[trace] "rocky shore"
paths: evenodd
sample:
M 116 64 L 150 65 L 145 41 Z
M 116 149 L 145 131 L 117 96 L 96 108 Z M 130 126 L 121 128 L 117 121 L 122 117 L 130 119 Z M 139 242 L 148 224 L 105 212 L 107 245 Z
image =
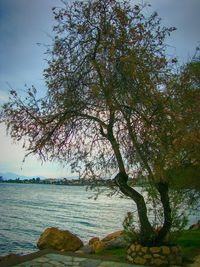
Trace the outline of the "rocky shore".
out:
M 79 237 L 67 230 L 61 230 L 55 227 L 51 227 L 46 229 L 41 235 L 37 243 L 37 247 L 41 252 L 47 250 L 57 251 L 59 253 L 73 253 L 79 257 L 84 257 L 92 254 L 93 255 L 109 250 L 116 249 L 123 249 L 127 251 L 127 256 L 126 261 L 135 264 L 139 264 L 151 266 L 161 266 L 165 264 L 169 266 L 175 265 L 182 266 L 181 251 L 180 247 L 176 246 L 170 247 L 165 246 L 161 247 L 143 247 L 135 242 L 131 245 L 127 243 L 126 239 L 124 237 L 124 231 L 120 230 L 112 233 L 108 235 L 101 239 L 98 237 L 92 237 L 85 245 Z M 19 260 L 22 256 L 14 254 L 10 254 L 0 258 L 0 266 L 7 266 L 6 263 L 10 261 L 14 261 Z M 187 266 L 193 267 L 197 267 L 200 262 L 200 256 L 195 258 L 193 263 Z M 189 227 L 190 230 L 195 230 L 200 229 L 200 220 L 196 223 Z
M 101 251 L 108 249 L 117 248 L 127 248 L 128 244 L 125 240 L 123 236 L 123 231 L 117 231 L 108 235 L 102 239 L 98 237 L 94 237 L 89 240 L 87 244 L 84 245 L 81 239 L 77 236 L 67 230 L 60 230 L 57 228 L 51 227 L 53 228 L 47 228 L 41 235 L 37 243 L 37 247 L 41 250 L 42 249 L 52 249 L 63 252 L 75 252 L 79 254 L 94 254 Z
M 67 230 L 61 230 L 55 227 L 51 227 L 46 229 L 41 235 L 37 243 L 37 246 L 40 251 L 56 251 L 59 253 L 75 253 L 78 257 L 92 254 L 95 255 L 95 253 L 108 249 L 117 248 L 125 248 L 129 245 L 125 241 L 123 237 L 123 231 L 117 231 L 108 235 L 102 239 L 98 237 L 94 237 L 89 240 L 87 244 L 84 245 L 82 241 L 79 237 Z M 25 256 L 20 256 L 12 253 L 6 256 L 0 258 L 0 266 L 7 266 L 7 262 L 11 262 L 20 261 L 20 258 L 22 258 Z M 25 255 L 28 257 L 30 255 Z M 8 265 L 11 266 L 13 265 Z

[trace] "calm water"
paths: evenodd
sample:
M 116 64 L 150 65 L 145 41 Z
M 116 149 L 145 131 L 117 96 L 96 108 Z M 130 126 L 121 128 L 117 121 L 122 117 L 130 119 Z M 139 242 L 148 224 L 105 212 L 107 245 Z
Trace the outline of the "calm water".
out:
M 122 228 L 122 222 L 124 217 L 127 212 L 135 209 L 133 203 L 129 200 L 116 197 L 109 198 L 102 195 L 96 200 L 92 198 L 87 198 L 93 195 L 92 191 L 86 192 L 84 187 L 74 186 L 62 186 L 31 184 L 33 185 L 23 184 L 0 184 L 0 255 L 4 255 L 10 253 L 26 254 L 37 250 L 36 244 L 39 237 L 45 228 L 54 226 L 63 229 L 67 229 L 78 235 L 84 242 L 88 241 L 91 237 L 96 236 L 102 237 L 111 232 Z M 196 222 L 199 216 L 192 217 L 190 223 Z
M 133 208 L 131 201 L 115 197 L 109 198 L 102 195 L 96 200 L 87 197 L 94 195 L 91 191 L 86 192 L 84 187 L 74 186 L 64 186 L 44 185 L 34 184 L 36 185 L 22 184 L 0 184 L 0 256 L 11 252 L 21 254 L 32 252 L 37 250 L 36 244 L 39 237 L 43 230 L 48 227 L 53 226 L 63 229 L 67 229 L 78 235 L 84 242 L 95 236 L 103 236 L 115 230 L 122 229 L 122 222 L 125 214 Z

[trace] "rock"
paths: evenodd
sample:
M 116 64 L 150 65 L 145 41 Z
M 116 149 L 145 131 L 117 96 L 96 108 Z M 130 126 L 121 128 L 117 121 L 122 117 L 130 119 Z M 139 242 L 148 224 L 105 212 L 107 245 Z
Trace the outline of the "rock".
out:
M 181 265 L 182 261 L 181 251 L 179 247 L 169 247 L 165 246 L 157 247 L 144 247 L 136 243 L 131 245 L 127 251 L 127 259 L 133 263 L 138 264 L 145 264 L 148 266 L 159 266 L 164 265 L 171 266 L 175 264 L 180 265 Z M 144 260 L 145 262 L 142 261 Z
M 91 238 L 89 241 L 89 245 L 94 253 L 108 249 L 117 248 L 127 248 L 128 245 L 126 240 L 125 240 L 123 236 L 124 233 L 125 232 L 120 230 L 112 233 L 108 235 L 101 240 L 97 237 Z
M 119 248 L 127 248 L 128 246 L 127 242 L 126 241 L 123 237 L 124 236 L 119 236 L 115 238 L 110 240 L 110 241 L 105 242 L 106 248 L 106 249 Z
M 11 260 L 14 261 L 12 260 L 17 260 L 22 257 L 16 254 L 12 253 L 10 254 L 9 254 L 5 256 L 1 256 L 0 259 L 0 264 L 6 264 L 6 262 Z
M 186 266 L 189 267 L 199 267 L 200 265 L 200 255 L 199 255 L 194 258 L 194 262 Z
M 195 224 L 192 225 L 188 228 L 191 230 L 196 230 L 200 229 L 200 220 Z
M 166 246 L 162 246 L 162 251 L 164 255 L 169 255 L 170 254 L 170 250 L 169 247 Z
M 106 242 L 116 238 L 123 235 L 124 233 L 124 231 L 122 230 L 118 230 L 120 231 L 116 231 L 108 235 L 104 238 L 100 241 Z
M 97 237 L 94 237 L 89 240 L 89 245 L 92 245 L 94 242 L 99 241 L 101 240 Z
M 86 245 L 80 248 L 80 249 L 76 251 L 76 253 L 83 254 L 92 254 L 94 251 L 92 245 Z
M 155 253 L 159 253 L 160 252 L 160 247 L 152 247 L 150 248 L 150 252 L 154 253 L 155 254 Z M 168 247 L 163 247 L 163 252 L 164 254 L 168 254 L 171 252 L 167 253 L 167 251 L 170 249 Z M 168 250 L 167 249 L 168 249 Z M 166 251 L 167 250 L 167 251 Z
M 81 249 L 76 251 L 75 252 L 75 253 L 80 255 L 84 255 L 84 253 Z
M 97 241 L 95 242 L 91 245 L 92 249 L 94 252 L 95 253 L 102 251 L 106 249 L 106 242 L 101 241 Z
M 145 264 L 146 263 L 146 259 L 145 259 L 141 257 L 136 257 L 134 261 L 134 263 L 141 265 Z
M 66 230 L 60 230 L 57 228 L 53 227 L 51 228 L 47 228 L 41 235 L 38 241 L 37 245 L 40 250 L 45 249 L 54 249 L 60 251 L 75 251 L 79 249 L 83 246 L 83 243 L 77 236 Z

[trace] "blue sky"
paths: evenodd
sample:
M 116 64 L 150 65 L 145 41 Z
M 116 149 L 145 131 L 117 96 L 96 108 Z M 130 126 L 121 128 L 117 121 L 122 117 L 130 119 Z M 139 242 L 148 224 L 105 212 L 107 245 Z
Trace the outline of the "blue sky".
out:
M 42 93 L 45 88 L 42 72 L 45 67 L 45 47 L 36 43 L 51 44 L 52 27 L 54 22 L 51 9 L 54 6 L 63 6 L 60 0 L 0 0 L 0 34 L 1 38 L 0 45 L 0 104 L 4 103 L 8 98 L 8 93 L 11 86 L 19 92 L 23 93 L 26 84 L 28 86 L 35 85 Z M 149 12 L 156 10 L 162 19 L 162 24 L 166 26 L 175 26 L 177 29 L 167 41 L 170 46 L 168 50 L 170 54 L 179 58 L 181 62 L 186 62 L 194 53 L 196 46 L 200 44 L 200 33 L 199 29 L 200 23 L 200 18 L 199 14 L 200 8 L 200 0 L 152 0 L 148 2 L 153 6 L 149 10 Z M 58 164 L 46 163 L 42 165 L 36 158 L 30 157 L 22 164 L 25 153 L 22 149 L 20 143 L 14 144 L 12 140 L 6 134 L 4 125 L 0 125 L 0 145 L 1 149 L 0 158 L 0 172 L 15 172 L 24 175 L 38 175 L 50 177 L 58 177 L 71 175 L 68 167 L 64 168 Z M 138 4 L 138 1 L 131 1 Z

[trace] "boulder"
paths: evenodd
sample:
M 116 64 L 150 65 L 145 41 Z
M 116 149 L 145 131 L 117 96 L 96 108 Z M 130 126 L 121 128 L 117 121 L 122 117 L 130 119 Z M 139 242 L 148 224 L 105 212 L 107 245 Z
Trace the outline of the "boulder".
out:
M 106 246 L 106 249 L 119 248 L 127 248 L 128 246 L 128 244 L 126 240 L 125 240 L 123 236 L 119 236 L 117 237 L 110 240 L 111 241 L 104 242 Z
M 106 249 L 106 243 L 99 240 L 99 241 L 94 242 L 91 246 L 93 252 L 95 253 L 100 252 Z
M 200 219 L 197 223 L 190 226 L 189 229 L 193 230 L 197 230 L 200 229 Z
M 82 254 L 90 254 L 94 253 L 94 251 L 91 245 L 84 245 L 84 246 L 80 248 L 80 249 L 75 252 L 75 253 Z
M 79 249 L 83 246 L 83 243 L 78 237 L 67 230 L 61 230 L 57 228 L 53 227 L 51 228 L 47 228 L 41 235 L 37 243 L 37 246 L 40 250 L 45 249 L 54 249 L 60 251 L 73 251 L 73 252 Z
M 120 231 L 116 231 L 108 235 L 101 240 L 101 241 L 106 242 L 112 240 L 121 236 L 123 236 L 124 232 L 123 230 L 118 230 Z
M 126 239 L 125 241 L 123 234 L 125 233 L 122 231 L 117 231 L 115 232 L 110 234 L 106 236 L 106 237 L 101 240 L 98 239 L 100 238 L 93 238 L 89 241 L 89 245 L 91 246 L 93 252 L 96 253 L 104 250 L 116 248 L 127 248 L 128 246 Z
M 99 237 L 94 237 L 89 240 L 89 245 L 92 245 L 94 242 L 99 241 L 100 241 Z

